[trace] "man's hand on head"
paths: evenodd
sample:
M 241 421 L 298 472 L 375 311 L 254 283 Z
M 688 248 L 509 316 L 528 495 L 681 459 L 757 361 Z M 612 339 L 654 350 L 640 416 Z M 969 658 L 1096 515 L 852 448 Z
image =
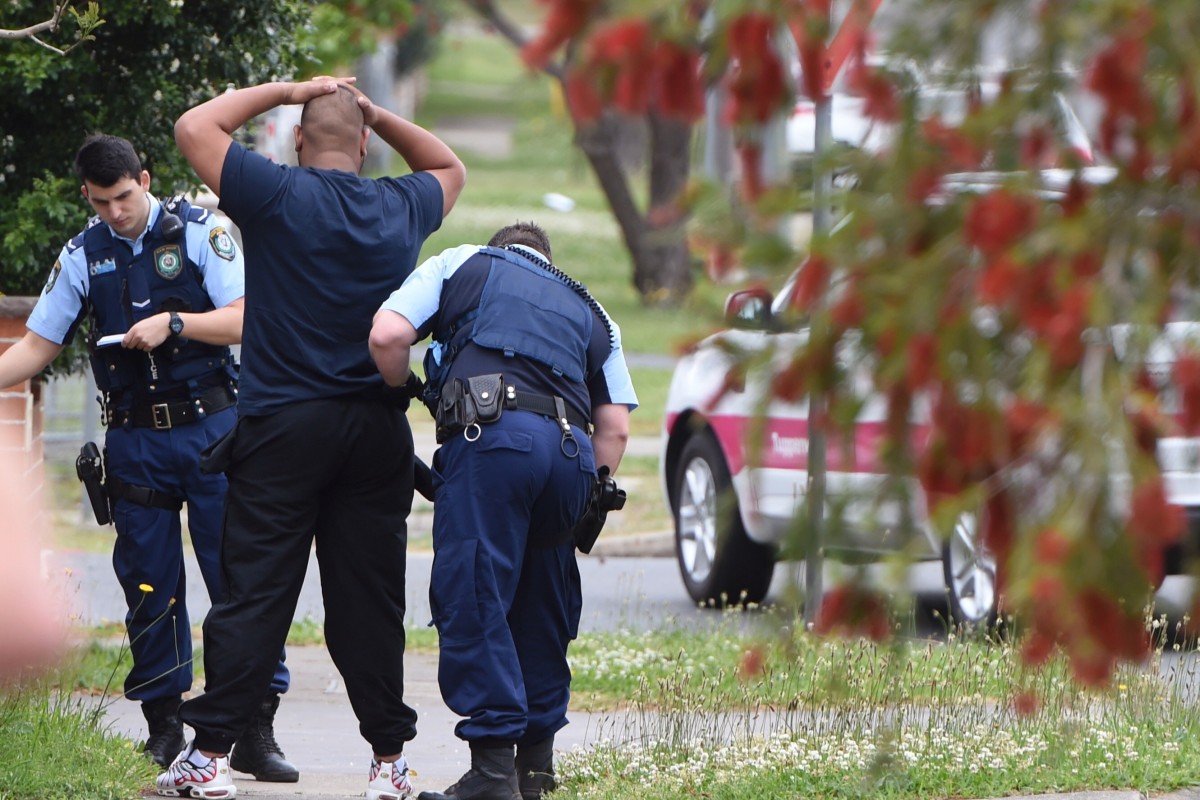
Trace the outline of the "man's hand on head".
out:
M 285 104 L 292 105 L 302 105 L 315 97 L 336 92 L 339 84 L 349 87 L 356 81 L 356 77 L 344 77 L 340 78 L 328 76 L 317 76 L 307 81 L 290 84 L 289 90 Z

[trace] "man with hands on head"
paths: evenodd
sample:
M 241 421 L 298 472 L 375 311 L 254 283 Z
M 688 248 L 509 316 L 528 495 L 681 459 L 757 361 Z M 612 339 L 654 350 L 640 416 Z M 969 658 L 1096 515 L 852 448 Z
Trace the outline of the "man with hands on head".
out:
M 236 794 L 225 757 L 270 683 L 270 663 L 264 654 L 285 642 L 314 542 L 321 575 L 328 646 L 372 754 L 366 800 L 399 800 L 413 793 L 402 747 L 415 736 L 416 712 L 403 701 L 406 519 L 413 499 L 413 441 L 405 414 L 408 397 L 388 390 L 371 360 L 367 343 L 373 312 L 414 268 L 422 244 L 452 208 L 465 182 L 465 168 L 451 149 L 427 131 L 378 106 L 353 87 L 354 78 L 321 78 L 299 83 L 269 83 L 222 94 L 186 112 L 174 126 L 178 147 L 242 231 L 246 260 L 246 308 L 238 424 L 221 448 L 229 484 L 223 542 L 224 594 L 204 622 L 206 693 L 183 704 L 179 715 L 196 730 L 195 740 L 156 781 L 159 795 L 231 798 Z M 231 134 L 254 117 L 287 103 L 305 105 L 294 134 L 299 167 L 277 164 L 233 141 Z M 401 156 L 413 174 L 372 179 L 359 176 L 372 132 Z
M 25 336 L 0 356 L 0 388 L 32 378 L 55 359 L 87 318 L 91 366 L 105 408 L 107 490 L 116 532 L 112 561 L 129 609 L 126 615 L 133 665 L 125 682 L 125 697 L 140 702 L 150 733 L 143 749 L 156 763 L 167 767 L 186 743 L 177 708 L 192 683 L 190 622 L 187 611 L 180 509 L 187 502 L 189 531 L 208 594 L 214 603 L 220 598 L 219 543 L 226 477 L 200 473 L 200 451 L 226 434 L 235 423 L 236 371 L 228 345 L 241 341 L 244 283 L 242 253 L 214 215 L 181 199 L 164 205 L 150 193 L 150 177 L 130 141 L 97 133 L 87 138 L 74 159 L 82 194 L 96 213 L 83 231 L 64 246 L 29 319 Z M 296 781 L 299 773 L 282 757 L 271 731 L 272 710 L 235 749 L 245 769 L 263 780 Z M 289 673 L 278 655 L 273 657 L 269 693 L 273 705 L 289 685 Z M 96 346 L 101 337 L 114 343 Z

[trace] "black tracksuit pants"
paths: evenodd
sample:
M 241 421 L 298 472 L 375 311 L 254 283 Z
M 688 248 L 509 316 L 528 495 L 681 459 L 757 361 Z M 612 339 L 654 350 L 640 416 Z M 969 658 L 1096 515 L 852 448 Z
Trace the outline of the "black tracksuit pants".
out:
M 271 415 L 240 418 L 235 431 L 221 553 L 223 600 L 212 607 L 204 623 L 205 693 L 183 704 L 179 716 L 196 730 L 196 748 L 227 753 L 264 699 L 295 612 L 314 537 L 321 576 L 327 647 L 342 676 L 363 736 L 378 755 L 399 752 L 415 735 L 416 712 L 403 702 L 406 524 L 413 497 L 413 441 L 403 410 L 374 401 L 337 399 L 303 401 Z

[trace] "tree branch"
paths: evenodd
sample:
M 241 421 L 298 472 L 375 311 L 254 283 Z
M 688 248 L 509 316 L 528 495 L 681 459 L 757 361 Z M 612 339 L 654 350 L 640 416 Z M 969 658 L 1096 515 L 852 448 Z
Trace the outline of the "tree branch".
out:
M 30 39 L 43 46 L 60 53 L 63 52 L 37 39 L 37 34 L 47 31 L 53 32 L 57 30 L 63 13 L 71 0 L 60 0 L 51 19 L 42 22 L 25 28 L 16 30 L 0 29 L 0 39 L 14 40 L 21 39 Z
M 492 0 L 467 0 L 467 5 L 473 9 L 502 36 L 515 46 L 518 50 L 522 49 L 529 43 L 529 39 L 519 27 L 500 12 Z M 563 65 L 549 62 L 541 67 L 542 71 L 562 82 L 564 78 Z

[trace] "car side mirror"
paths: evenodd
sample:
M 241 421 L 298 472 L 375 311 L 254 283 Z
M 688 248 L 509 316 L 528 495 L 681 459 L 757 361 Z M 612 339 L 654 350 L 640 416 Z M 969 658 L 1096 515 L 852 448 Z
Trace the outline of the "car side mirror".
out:
M 725 318 L 727 326 L 740 329 L 763 330 L 772 328 L 773 318 L 771 307 L 774 298 L 770 290 L 762 287 L 754 287 L 732 293 L 727 299 L 725 306 Z

